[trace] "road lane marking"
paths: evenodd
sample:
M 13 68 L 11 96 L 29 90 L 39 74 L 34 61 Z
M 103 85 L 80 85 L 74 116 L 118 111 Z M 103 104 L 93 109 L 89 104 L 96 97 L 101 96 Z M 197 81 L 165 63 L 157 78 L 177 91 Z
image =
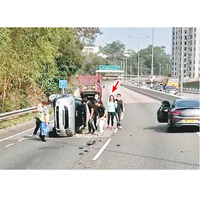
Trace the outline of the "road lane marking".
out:
M 6 148 L 10 146 L 14 145 L 14 143 L 11 143 L 5 146 L 4 147 Z
M 117 127 L 114 131 L 114 133 L 116 133 L 118 129 Z
M 108 145 L 112 139 L 108 139 L 108 140 L 104 145 L 99 151 L 96 155 L 92 160 L 94 161 L 98 159 L 98 158 L 103 152 Z
M 14 137 L 20 135 L 24 133 L 32 130 L 36 128 L 34 126 L 33 128 L 26 130 L 11 136 L 5 138 L 0 140 L 0 142 L 1 142 Z
M 24 133 L 35 129 L 35 127 L 31 128 L 16 134 L 2 139 L 0 139 L 0 143 L 1 142 L 14 137 L 20 135 Z M 51 122 L 55 121 L 53 120 L 49 121 Z M 30 136 L 33 134 L 29 135 Z
M 200 138 L 200 132 L 197 132 L 197 133 L 199 136 Z
M 17 141 L 20 142 L 26 139 L 27 138 L 22 138 Z

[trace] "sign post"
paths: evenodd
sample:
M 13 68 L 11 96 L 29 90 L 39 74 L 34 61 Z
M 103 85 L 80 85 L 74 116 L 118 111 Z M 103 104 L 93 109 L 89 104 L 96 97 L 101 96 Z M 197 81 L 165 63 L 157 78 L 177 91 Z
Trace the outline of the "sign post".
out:
M 65 92 L 65 88 L 67 88 L 68 84 L 67 85 L 67 80 L 64 80 L 60 79 L 59 82 L 59 88 L 62 89 L 62 94 L 66 93 Z

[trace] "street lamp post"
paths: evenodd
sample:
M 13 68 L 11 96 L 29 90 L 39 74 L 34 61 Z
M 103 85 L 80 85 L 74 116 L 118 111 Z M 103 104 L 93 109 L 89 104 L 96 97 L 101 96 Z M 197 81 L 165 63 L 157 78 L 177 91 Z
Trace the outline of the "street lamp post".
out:
M 181 71 L 180 78 L 180 96 L 182 96 L 183 92 L 183 85 L 184 71 L 183 73 L 184 67 L 184 44 L 183 46 L 184 42 L 184 27 L 182 30 L 182 49 L 181 62 L 181 66 L 180 73 Z
M 139 38 L 138 41 L 138 81 L 137 85 L 139 88 L 139 77 L 140 79 L 139 75 L 140 77 L 140 72 L 139 59 Z
M 127 55 L 126 57 L 126 85 L 127 83 Z
M 151 77 L 153 80 L 153 71 L 154 73 L 153 63 L 154 49 L 154 29 L 153 27 L 152 34 L 152 57 L 151 70 Z
M 132 67 L 133 61 L 132 55 L 130 58 L 130 79 L 132 84 L 132 69 L 133 65 Z
M 124 84 L 124 78 L 125 70 L 124 66 L 125 68 L 124 63 L 125 65 L 124 61 L 124 57 L 122 60 L 123 72 L 123 76 L 122 81 Z
M 139 58 L 139 52 L 140 48 L 139 45 L 140 47 L 139 42 L 140 39 L 145 39 L 150 37 L 137 37 L 129 36 L 130 38 L 134 38 L 138 40 L 138 84 L 137 82 L 139 88 L 139 86 L 140 72 Z

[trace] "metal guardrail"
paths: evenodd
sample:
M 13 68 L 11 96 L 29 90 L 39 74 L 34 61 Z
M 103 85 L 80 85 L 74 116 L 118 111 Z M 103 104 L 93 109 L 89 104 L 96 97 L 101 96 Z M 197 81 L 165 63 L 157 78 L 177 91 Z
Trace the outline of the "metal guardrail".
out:
M 16 117 L 22 115 L 35 111 L 37 107 L 29 107 L 31 108 L 27 108 L 14 111 L 3 113 L 0 114 L 0 121 L 5 120 Z

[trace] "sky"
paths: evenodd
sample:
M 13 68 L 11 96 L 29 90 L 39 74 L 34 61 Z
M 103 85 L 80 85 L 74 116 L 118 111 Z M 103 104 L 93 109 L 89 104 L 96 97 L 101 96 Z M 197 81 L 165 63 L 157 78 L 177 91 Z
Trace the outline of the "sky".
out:
M 108 43 L 112 43 L 114 41 L 119 40 L 123 43 L 125 44 L 125 48 L 128 49 L 132 49 L 137 50 L 138 46 L 137 39 L 131 38 L 127 36 L 140 37 L 148 37 L 150 38 L 140 39 L 140 49 L 142 48 L 146 48 L 147 46 L 152 44 L 152 30 L 153 28 L 147 27 L 149 28 L 123 28 L 125 27 L 120 28 L 116 28 L 112 27 L 113 28 L 100 28 L 100 31 L 104 34 L 98 34 L 98 35 L 95 41 L 95 45 L 98 46 L 105 46 L 107 42 Z M 154 41 L 154 46 L 162 46 L 162 45 L 166 47 L 165 49 L 166 53 L 171 54 L 171 50 L 172 32 L 172 28 L 170 27 L 160 27 L 158 28 L 154 27 Z

